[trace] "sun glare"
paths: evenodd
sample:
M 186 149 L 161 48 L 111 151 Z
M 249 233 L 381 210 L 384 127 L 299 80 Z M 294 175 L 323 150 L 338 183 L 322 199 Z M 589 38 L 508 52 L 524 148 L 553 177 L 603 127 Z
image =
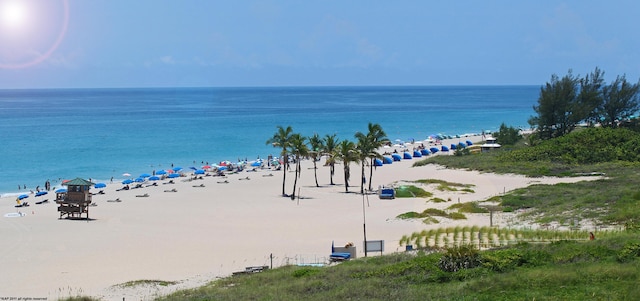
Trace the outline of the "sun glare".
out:
M 7 1 L 3 3 L 1 8 L 0 6 L 0 15 L 2 19 L 2 23 L 6 26 L 14 28 L 20 27 L 25 25 L 26 21 L 28 15 L 26 6 L 22 2 L 18 1 Z

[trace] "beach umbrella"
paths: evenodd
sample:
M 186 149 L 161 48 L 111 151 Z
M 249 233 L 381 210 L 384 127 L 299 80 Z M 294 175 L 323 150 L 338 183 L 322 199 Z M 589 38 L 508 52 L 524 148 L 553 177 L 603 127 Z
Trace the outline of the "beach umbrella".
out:
M 177 172 L 183 169 L 182 167 L 175 167 L 171 169 L 175 172 Z
M 251 166 L 256 167 L 258 167 L 262 165 L 262 163 L 258 161 L 256 161 L 252 163 L 251 162 Z
M 145 178 L 141 177 L 136 178 L 134 181 L 140 183 L 145 181 Z
M 374 166 L 383 166 L 383 161 L 379 159 L 375 159 L 374 162 Z
M 470 140 L 466 140 L 467 147 L 468 146 L 472 146 L 473 144 Z
M 420 151 L 423 156 L 426 156 L 430 154 L 429 150 L 425 149 L 421 149 Z
M 393 154 L 392 157 L 394 161 L 400 161 L 402 160 L 402 156 L 398 154 Z
M 439 150 L 439 149 L 435 147 L 431 147 L 429 150 L 432 152 L 430 153 L 434 153 L 434 154 L 438 152 Z
M 173 173 L 169 175 L 168 178 L 175 178 L 180 177 L 180 175 L 176 173 Z
M 451 144 L 450 150 L 451 149 L 452 150 L 456 150 L 457 148 L 456 144 Z
M 21 194 L 23 195 L 19 195 L 18 198 L 20 200 L 25 199 L 29 197 L 27 194 Z
M 225 166 L 221 166 L 217 169 L 220 171 L 228 170 L 227 169 L 227 167 Z
M 194 174 L 205 174 L 205 171 L 203 169 L 199 169 L 195 171 Z
M 404 152 L 403 157 L 403 159 L 412 159 L 412 155 L 410 153 L 406 152 Z
M 155 173 L 158 175 L 163 175 L 167 174 L 167 171 L 163 170 L 160 170 Z
M 466 148 L 466 144 L 465 144 L 461 142 L 458 144 L 458 148 L 461 149 L 462 149 Z
M 44 195 L 48 194 L 47 193 L 47 191 L 38 191 L 40 192 L 36 192 L 35 195 L 36 197 Z
M 96 188 L 105 188 L 106 186 L 106 184 L 104 183 L 97 183 L 93 186 Z
M 192 166 L 190 167 L 189 168 L 195 171 L 199 169 L 193 166 Z
M 133 180 L 129 179 L 126 179 L 122 181 L 122 184 L 126 184 L 127 185 L 133 183 Z
M 129 173 L 123 173 L 122 176 L 127 177 L 131 177 L 131 174 Z
M 153 176 L 149 177 L 150 182 L 151 181 L 155 181 L 160 180 L 160 177 L 156 176 Z
M 449 150 L 449 148 L 443 145 L 441 147 L 441 151 L 444 152 L 448 152 Z
M 383 164 L 392 164 L 393 160 L 391 157 L 386 156 L 384 157 L 383 158 Z
M 144 173 L 140 175 L 139 178 L 147 178 L 151 176 L 151 175 L 147 173 Z
M 211 166 L 209 165 L 205 165 L 201 167 L 203 168 L 202 169 L 206 170 L 211 168 Z
M 55 193 L 66 193 L 67 191 L 67 189 L 63 188 L 56 190 Z

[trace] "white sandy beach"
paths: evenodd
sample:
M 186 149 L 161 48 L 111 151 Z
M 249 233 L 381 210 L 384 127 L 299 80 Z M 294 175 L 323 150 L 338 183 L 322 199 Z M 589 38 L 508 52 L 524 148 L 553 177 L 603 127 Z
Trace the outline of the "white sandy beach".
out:
M 342 165 L 336 165 L 335 186 L 329 186 L 329 168 L 322 165 L 324 158 L 318 165 L 318 181 L 321 187 L 316 188 L 311 161 L 304 161 L 299 185 L 301 198 L 295 201 L 281 196 L 282 172 L 267 169 L 228 175 L 226 179 L 211 176 L 188 182 L 181 178 L 176 179 L 176 184 L 164 184 L 125 191 L 114 191 L 124 185 L 118 183 L 108 184 L 104 195 L 93 195 L 96 207 L 90 207 L 90 220 L 59 220 L 53 193 L 36 198 L 32 195 L 27 200 L 32 206 L 14 209 L 15 197 L 0 198 L 0 267 L 0 297 L 45 298 L 51 300 L 72 295 L 88 295 L 110 300 L 146 300 L 181 288 L 198 286 L 218 277 L 225 277 L 248 266 L 270 265 L 270 253 L 275 267 L 287 264 L 326 262 L 334 241 L 337 247 L 352 241 L 357 248 L 359 257 L 363 257 L 363 196 L 359 194 L 360 168 L 354 164 L 351 169 L 351 193 L 345 193 Z M 433 165 L 411 168 L 415 158 L 376 168 L 373 178 L 373 187 L 420 179 L 440 179 L 457 183 L 474 184 L 473 193 L 432 191 L 436 197 L 463 202 L 480 200 L 534 183 L 574 182 L 594 178 L 529 178 L 513 175 L 500 175 L 448 169 Z M 421 211 L 430 207 L 445 209 L 453 203 L 431 203 L 419 198 L 380 200 L 375 194 L 364 199 L 368 240 L 385 240 L 385 253 L 403 251 L 398 242 L 403 235 L 428 228 L 450 226 L 454 221 L 444 221 L 436 225 L 426 225 L 419 221 L 397 220 L 395 216 L 410 211 Z M 143 279 L 177 281 L 177 285 L 128 288 L 113 287 L 124 282 Z M 488 215 L 477 214 L 455 224 L 489 225 Z M 294 173 L 288 171 L 286 190 L 290 194 L 293 186 Z M 6 213 L 24 212 L 23 217 L 5 217 Z M 38 205 L 34 203 L 41 198 L 50 199 L 49 203 Z M 505 224 L 506 220 L 498 218 L 493 221 Z M 122 202 L 107 202 L 118 198 Z M 164 192 L 175 188 L 178 192 Z M 147 193 L 149 197 L 135 197 Z

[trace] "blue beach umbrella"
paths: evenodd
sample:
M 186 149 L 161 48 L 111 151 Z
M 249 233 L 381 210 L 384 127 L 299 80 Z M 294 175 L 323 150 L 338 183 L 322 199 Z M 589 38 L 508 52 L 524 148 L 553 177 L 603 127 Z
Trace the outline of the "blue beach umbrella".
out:
M 66 193 L 67 191 L 67 189 L 63 188 L 60 189 L 56 190 L 55 189 L 55 193 Z
M 430 154 L 429 150 L 425 149 L 421 149 L 420 151 L 423 156 L 426 156 Z
M 410 153 L 406 152 L 404 152 L 403 157 L 403 159 L 412 159 L 412 155 Z
M 156 176 L 153 176 L 149 177 L 150 182 L 151 181 L 155 181 L 160 180 L 160 177 Z
M 262 165 L 262 163 L 258 161 L 256 161 L 250 164 L 252 165 L 250 166 L 254 167 L 258 167 Z
M 456 144 L 451 144 L 450 149 L 452 150 L 456 150 L 457 148 Z
M 205 171 L 201 169 L 197 169 L 194 173 L 195 174 L 205 174 Z
M 128 184 L 126 185 L 133 183 L 133 180 L 130 179 L 126 179 L 122 181 L 122 184 Z
M 175 172 L 181 171 L 183 168 L 181 167 L 174 167 L 172 170 Z
M 439 149 L 435 147 L 431 147 L 429 150 L 432 152 L 430 153 L 434 153 L 434 154 L 438 152 L 439 150 Z
M 392 157 L 394 161 L 400 161 L 402 160 L 402 156 L 398 154 L 393 154 Z
M 105 188 L 106 186 L 106 184 L 104 183 L 97 183 L 93 186 L 96 188 Z
M 36 197 L 44 195 L 48 194 L 47 193 L 47 191 L 38 191 L 40 192 L 36 192 L 35 195 Z
M 193 166 L 192 166 L 190 167 L 189 168 L 195 171 L 199 169 Z
M 390 157 L 385 156 L 384 158 L 383 156 L 383 164 L 391 164 L 393 163 L 393 159 Z
M 444 152 L 448 152 L 449 150 L 449 148 L 443 145 L 441 147 L 441 151 Z
M 23 195 L 19 195 L 18 198 L 20 200 L 25 199 L 29 197 L 27 194 L 21 194 Z
M 158 175 L 163 175 L 167 174 L 167 171 L 163 170 L 160 170 L 155 173 Z
M 139 178 L 146 178 L 151 177 L 151 175 L 147 173 L 144 173 L 140 175 Z
M 171 174 L 167 177 L 170 178 L 175 178 L 180 177 L 180 175 L 176 173 L 172 173 L 174 174 Z
M 379 159 L 375 159 L 374 162 L 374 166 L 383 166 L 383 161 Z
M 467 147 L 468 146 L 472 146 L 473 144 L 470 140 L 466 140 Z
M 416 151 L 413 152 L 413 157 L 419 158 L 423 156 L 422 155 L 421 152 L 420 152 L 416 150 Z
M 141 177 L 136 178 L 134 181 L 140 183 L 145 181 L 145 178 Z
M 225 166 L 221 166 L 217 168 L 219 169 L 217 170 L 222 171 L 227 170 L 227 167 Z

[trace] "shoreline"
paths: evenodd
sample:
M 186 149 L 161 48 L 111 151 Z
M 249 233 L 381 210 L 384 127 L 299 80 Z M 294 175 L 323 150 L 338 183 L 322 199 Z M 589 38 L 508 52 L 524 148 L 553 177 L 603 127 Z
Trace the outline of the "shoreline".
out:
M 98 206 L 90 207 L 89 220 L 59 220 L 56 205 L 51 194 L 47 195 L 50 203 L 35 205 L 35 197 L 27 198 L 33 205 L 23 208 L 14 208 L 14 200 L 6 197 L 0 203 L 0 214 L 22 211 L 23 217 L 1 217 L 0 228 L 4 238 L 0 244 L 0 264 L 10 273 L 3 273 L 0 280 L 8 289 L 3 295 L 57 298 L 78 295 L 101 297 L 105 300 L 140 299 L 145 300 L 183 288 L 197 287 L 217 278 L 228 276 L 249 266 L 270 265 L 272 254 L 274 267 L 328 259 L 332 243 L 338 246 L 352 242 L 356 247 L 357 257 L 362 257 L 363 218 L 366 218 L 367 240 L 385 240 L 385 254 L 404 251 L 398 243 L 401 237 L 425 229 L 461 225 L 489 225 L 489 217 L 485 214 L 469 215 L 467 220 L 444 220 L 440 224 L 426 225 L 419 221 L 396 219 L 399 214 L 431 208 L 445 209 L 452 203 L 435 203 L 419 198 L 383 200 L 374 195 L 359 195 L 359 167 L 353 164 L 349 194 L 345 190 L 341 164 L 335 167 L 334 185 L 329 185 L 328 167 L 318 163 L 318 181 L 321 187 L 315 185 L 312 162 L 305 159 L 296 191 L 300 198 L 294 201 L 281 196 L 282 172 L 266 169 L 228 175 L 224 178 L 209 176 L 201 180 L 181 181 L 125 191 L 116 191 L 122 184 L 106 185 L 105 194 L 95 194 L 92 199 Z M 534 183 L 550 183 L 580 181 L 594 177 L 562 179 L 550 178 L 533 179 L 515 175 L 501 175 L 449 169 L 434 165 L 412 168 L 414 159 L 377 167 L 373 177 L 372 187 L 385 186 L 404 181 L 432 178 L 474 185 L 474 193 L 433 191 L 435 197 L 466 202 L 481 200 Z M 118 284 L 144 279 L 149 280 L 178 281 L 176 285 L 119 287 Z M 287 172 L 286 194 L 293 189 L 294 172 Z M 510 220 L 499 218 L 493 221 L 506 225 Z

